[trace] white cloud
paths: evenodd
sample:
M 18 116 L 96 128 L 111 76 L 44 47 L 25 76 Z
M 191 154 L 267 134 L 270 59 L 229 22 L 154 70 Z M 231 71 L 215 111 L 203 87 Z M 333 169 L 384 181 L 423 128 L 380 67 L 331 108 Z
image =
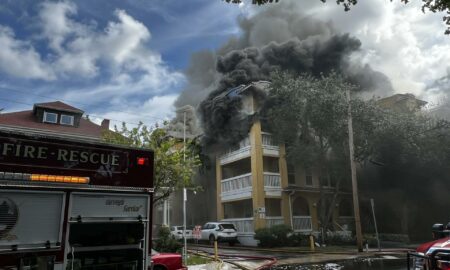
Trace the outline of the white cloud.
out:
M 12 29 L 0 25 L 0 72 L 16 78 L 54 80 L 57 85 L 66 85 L 56 95 L 54 86 L 38 85 L 33 91 L 44 96 L 55 96 L 83 109 L 88 113 L 98 115 L 97 118 L 107 118 L 134 123 L 142 121 L 148 125 L 173 116 L 173 103 L 178 95 L 172 93 L 184 80 L 182 73 L 171 70 L 164 62 L 159 53 L 149 48 L 151 37 L 150 29 L 123 10 L 116 10 L 113 17 L 104 28 L 100 28 L 95 21 L 85 22 L 78 18 L 77 7 L 74 3 L 66 1 L 60 2 L 45 2 L 38 5 L 39 11 L 35 19 L 37 32 L 32 35 L 33 39 L 23 40 L 16 37 Z M 35 101 L 37 96 L 32 96 L 28 99 Z M 38 50 L 43 44 L 46 50 Z M 76 84 L 78 80 L 83 84 Z
M 78 24 L 75 23 L 68 19 L 69 15 L 76 14 L 77 10 L 75 4 L 68 2 L 63 2 L 55 3 L 45 2 L 41 5 L 41 9 L 39 14 L 39 18 L 43 27 L 43 36 L 49 38 L 49 46 L 54 50 L 58 52 L 63 51 L 63 43 L 69 34 L 75 31 L 79 31 L 83 29 L 83 27 L 80 28 Z
M 28 42 L 17 40 L 12 29 L 0 25 L 0 71 L 12 76 L 20 78 L 33 79 L 51 80 L 55 79 L 55 74 L 41 58 L 39 54 L 35 50 Z
M 349 12 L 342 12 L 343 7 L 331 4 L 315 8 L 315 15 L 332 21 L 335 26 L 341 31 L 351 33 L 362 41 L 362 51 L 358 54 L 375 69 L 385 73 L 391 80 L 396 91 L 403 93 L 408 92 L 430 101 L 435 99 L 435 95 L 425 90 L 427 86 L 437 79 L 445 75 L 450 62 L 450 49 L 449 36 L 443 35 L 446 27 L 442 22 L 442 13 L 435 14 L 429 11 L 424 14 L 421 10 L 422 1 L 412 1 L 406 5 L 398 1 L 376 0 L 372 1 L 361 1 Z
M 115 110 L 103 112 L 102 111 L 91 113 L 96 117 L 90 117 L 96 122 L 100 123 L 103 118 L 111 119 L 111 127 L 116 126 L 120 127 L 122 121 L 125 121 L 129 127 L 133 127 L 136 123 L 142 122 L 148 126 L 152 126 L 156 122 L 160 123 L 164 120 L 168 120 L 175 116 L 173 103 L 179 95 L 163 95 L 161 96 L 155 96 L 147 100 L 141 105 L 135 107 L 129 106 L 128 107 L 119 105 Z M 101 118 L 97 117 L 101 115 Z
M 140 93 L 153 94 L 163 92 L 179 84 L 183 79 L 183 75 L 178 72 L 171 71 L 161 58 L 160 54 L 148 48 L 148 43 L 151 37 L 150 31 L 145 25 L 122 10 L 116 10 L 114 15 L 115 20 L 108 22 L 104 29 L 98 29 L 95 22 L 89 24 L 76 21 L 77 9 L 75 3 L 66 2 L 45 2 L 41 4 L 37 19 L 40 41 L 45 41 L 50 52 L 44 60 L 32 45 L 37 40 L 23 41 L 15 38 L 14 33 L 10 28 L 0 27 L 0 45 L 2 49 L 0 53 L 0 70 L 12 76 L 22 78 L 31 78 L 48 80 L 57 79 L 83 80 L 102 76 L 103 85 L 94 87 L 92 93 L 82 93 L 88 95 L 105 94 L 104 98 L 115 95 L 123 96 Z

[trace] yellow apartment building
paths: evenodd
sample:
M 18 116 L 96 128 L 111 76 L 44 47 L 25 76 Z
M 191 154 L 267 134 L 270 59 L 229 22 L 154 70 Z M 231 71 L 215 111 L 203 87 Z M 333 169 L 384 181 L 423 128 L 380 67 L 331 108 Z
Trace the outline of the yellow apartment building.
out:
M 291 227 L 293 231 L 308 234 L 318 234 L 321 230 L 319 218 L 321 200 L 325 199 L 329 200 L 335 193 L 335 187 L 329 178 L 321 177 L 321 172 L 315 168 L 305 169 L 300 166 L 288 166 L 284 145 L 276 145 L 260 120 L 254 120 L 247 137 L 236 146 L 216 156 L 216 170 L 217 214 L 218 220 L 226 221 L 234 224 L 239 234 L 239 240 L 242 244 L 257 245 L 253 238 L 255 230 L 259 228 L 270 227 L 277 224 L 285 224 Z M 333 206 L 331 220 L 335 230 L 348 232 L 353 226 L 353 219 L 351 197 L 349 192 L 339 192 Z M 265 91 L 269 82 L 260 81 L 232 89 L 234 95 L 241 94 L 242 108 L 245 114 L 251 115 L 257 113 L 260 107 L 254 95 L 255 91 Z

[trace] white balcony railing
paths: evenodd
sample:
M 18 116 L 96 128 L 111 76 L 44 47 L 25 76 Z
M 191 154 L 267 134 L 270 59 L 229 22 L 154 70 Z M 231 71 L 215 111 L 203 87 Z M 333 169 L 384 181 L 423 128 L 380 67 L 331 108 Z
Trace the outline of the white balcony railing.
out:
M 284 218 L 281 216 L 266 216 L 266 227 L 271 227 L 275 225 L 285 224 L 284 223 Z
M 280 197 L 282 192 L 281 183 L 281 177 L 279 173 L 274 173 L 264 172 L 264 189 L 267 197 L 268 196 L 275 196 Z
M 226 201 L 236 199 L 240 199 L 244 198 L 251 197 L 252 189 L 252 178 L 251 173 L 242 175 L 231 178 L 223 179 L 221 182 L 221 195 L 222 201 Z
M 252 181 L 251 173 L 247 173 L 249 174 L 246 174 L 230 178 L 222 180 L 221 183 L 221 188 L 222 193 L 223 193 L 244 189 L 252 186 Z
M 271 134 L 263 132 L 262 135 L 262 146 L 264 155 L 271 156 L 279 156 L 279 146 L 277 145 L 273 142 L 273 138 Z
M 311 232 L 312 230 L 312 221 L 311 216 L 293 216 L 293 228 L 295 232 Z
M 228 163 L 250 156 L 251 146 L 250 139 L 251 138 L 247 137 L 245 139 L 240 142 L 238 146 L 229 149 L 223 153 L 220 157 L 220 161 L 222 165 Z
M 281 188 L 281 177 L 279 173 L 276 173 L 264 172 L 264 185 L 265 187 L 274 188 Z
M 262 132 L 262 144 L 265 146 L 276 146 L 278 145 L 274 144 L 272 135 L 268 133 Z
M 224 219 L 221 221 L 234 224 L 235 227 L 238 233 L 254 233 L 253 218 L 231 218 L 229 219 Z

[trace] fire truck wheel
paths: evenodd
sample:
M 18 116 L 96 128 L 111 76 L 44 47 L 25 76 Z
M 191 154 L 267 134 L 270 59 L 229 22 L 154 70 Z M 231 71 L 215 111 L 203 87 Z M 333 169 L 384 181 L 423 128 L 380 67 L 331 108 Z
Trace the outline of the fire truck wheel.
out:
M 166 270 L 166 268 L 165 267 L 160 265 L 157 265 L 153 267 L 153 270 Z

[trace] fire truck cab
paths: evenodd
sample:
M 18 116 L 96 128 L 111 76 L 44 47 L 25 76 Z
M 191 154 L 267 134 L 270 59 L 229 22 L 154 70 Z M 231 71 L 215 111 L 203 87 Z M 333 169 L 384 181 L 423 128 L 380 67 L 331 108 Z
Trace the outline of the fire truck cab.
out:
M 414 252 L 408 252 L 407 265 L 408 270 L 450 270 L 450 223 L 445 226 L 445 228 L 443 224 L 434 224 L 432 227 L 432 235 L 434 240 L 420 245 Z
M 69 140 L 56 137 L 7 131 L 0 131 L 0 269 L 36 269 L 40 270 L 79 269 L 99 270 L 104 269 L 146 269 L 150 268 L 153 182 L 153 151 L 94 142 Z

